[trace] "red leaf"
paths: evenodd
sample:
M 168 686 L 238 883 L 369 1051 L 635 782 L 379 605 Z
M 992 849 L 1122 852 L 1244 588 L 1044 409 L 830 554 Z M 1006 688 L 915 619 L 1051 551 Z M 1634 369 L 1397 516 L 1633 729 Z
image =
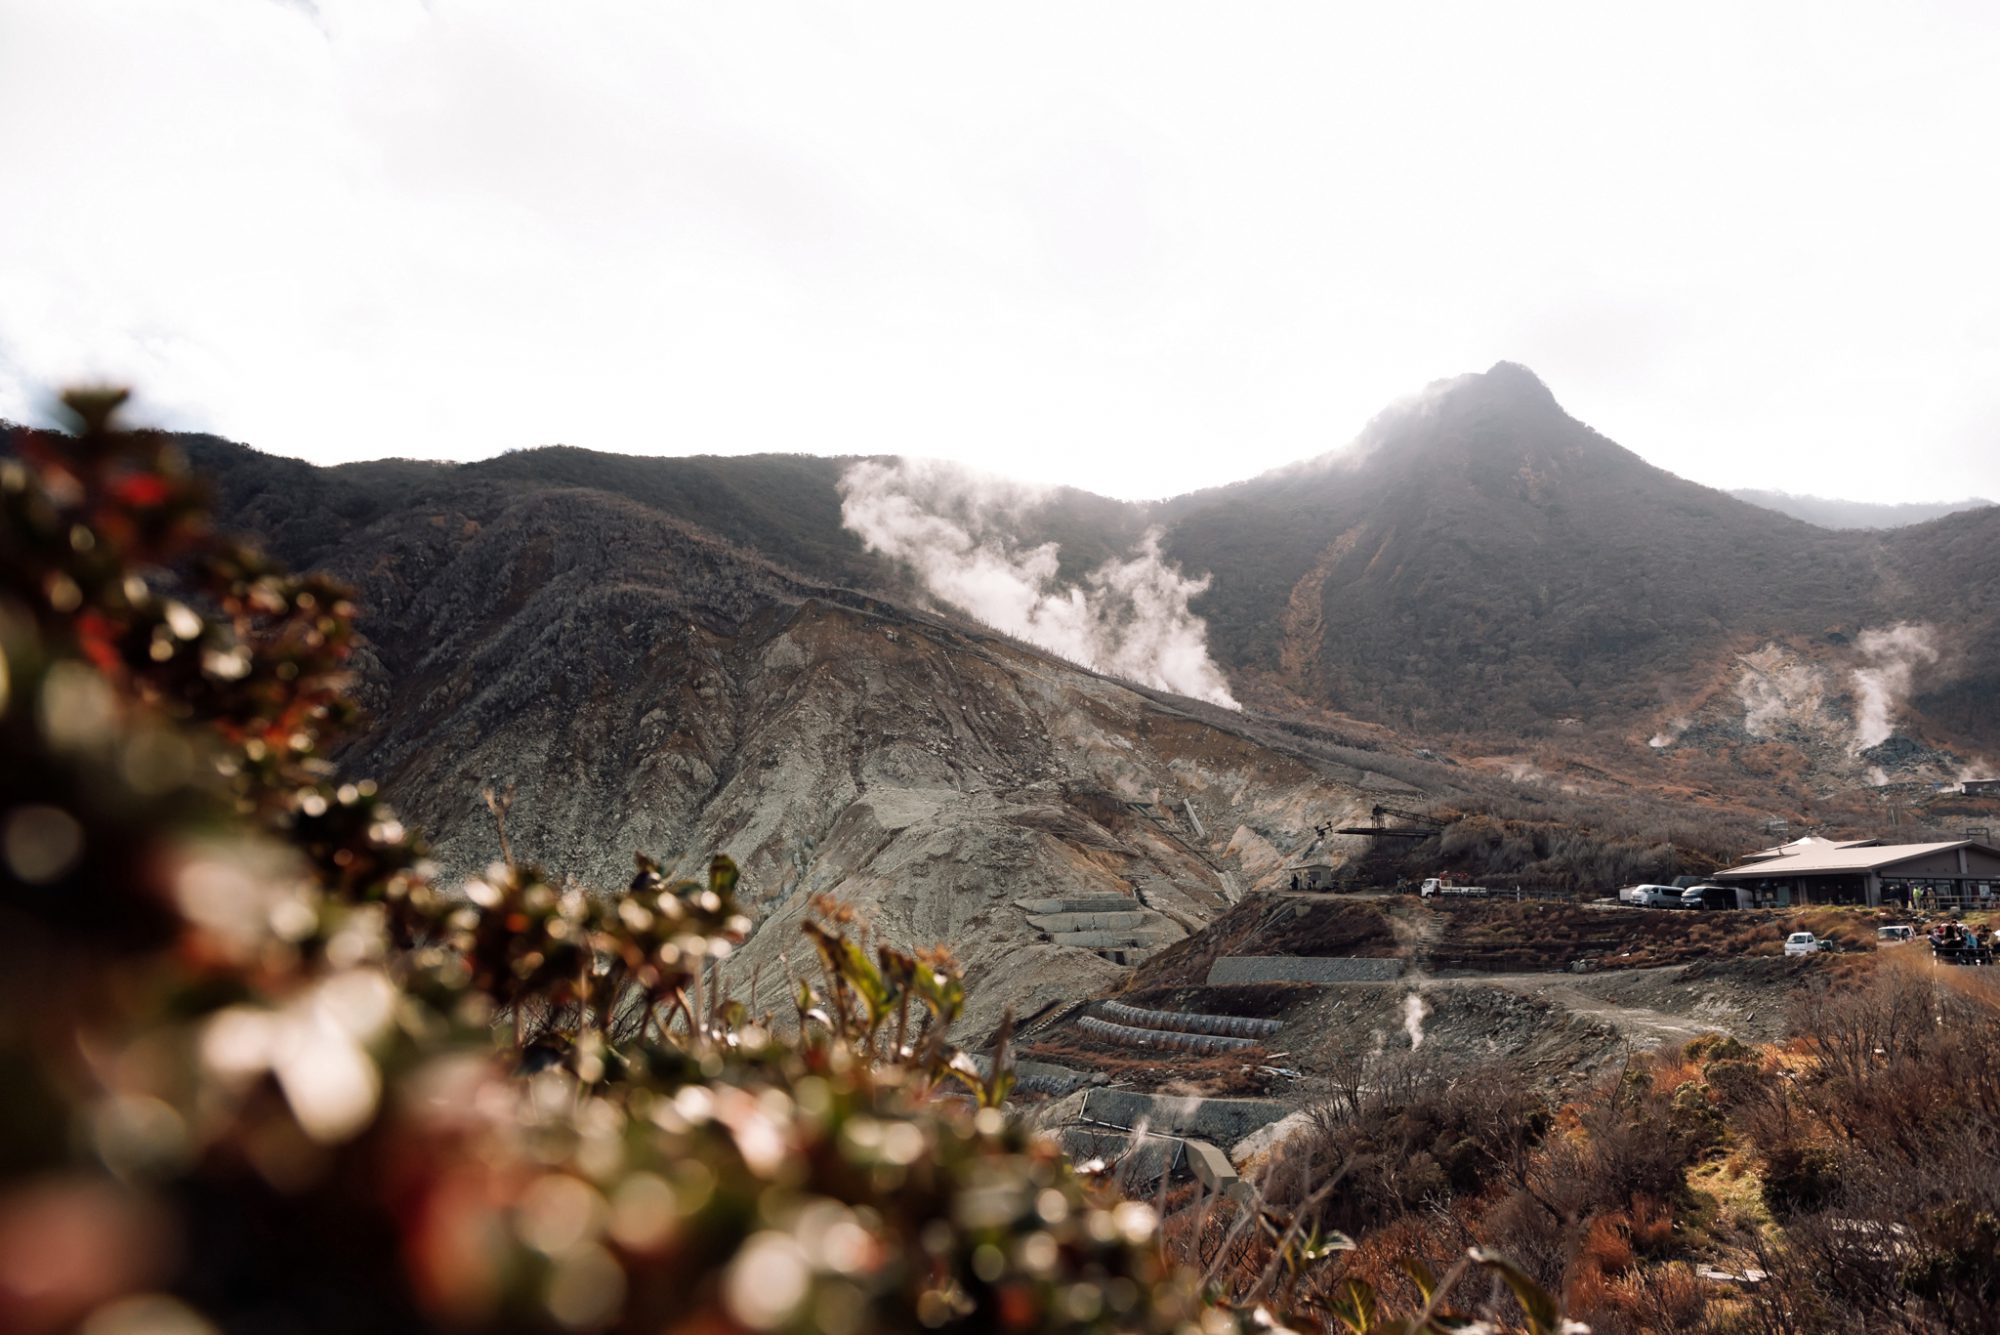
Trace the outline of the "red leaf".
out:
M 161 506 L 171 496 L 171 487 L 166 480 L 155 474 L 145 473 L 121 478 L 113 487 L 111 493 L 114 499 L 133 508 L 151 508 Z

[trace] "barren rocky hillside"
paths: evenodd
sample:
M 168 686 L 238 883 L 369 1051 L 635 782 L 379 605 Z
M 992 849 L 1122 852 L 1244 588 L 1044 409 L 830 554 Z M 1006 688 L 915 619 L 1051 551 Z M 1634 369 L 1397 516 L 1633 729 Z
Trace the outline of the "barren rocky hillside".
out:
M 316 527 L 295 522 L 286 497 L 261 490 L 245 515 L 360 587 L 371 648 L 364 689 L 375 723 L 346 759 L 355 772 L 377 773 L 454 873 L 476 871 L 498 848 L 482 791 L 512 792 L 508 831 L 517 854 L 599 886 L 623 883 L 631 850 L 649 850 L 690 871 L 713 850 L 729 851 L 743 865 L 749 901 L 768 922 L 729 969 L 775 1001 L 801 940 L 790 927 L 816 892 L 836 892 L 900 943 L 950 945 L 967 964 L 976 1025 L 1110 985 L 1130 962 L 1194 929 L 1253 887 L 1270 884 L 1318 823 L 1357 819 L 1386 794 L 1410 800 L 1409 785 L 1279 734 L 1255 737 L 1229 712 L 1134 691 L 1021 645 L 867 596 L 810 583 L 646 506 L 595 490 L 483 481 Z

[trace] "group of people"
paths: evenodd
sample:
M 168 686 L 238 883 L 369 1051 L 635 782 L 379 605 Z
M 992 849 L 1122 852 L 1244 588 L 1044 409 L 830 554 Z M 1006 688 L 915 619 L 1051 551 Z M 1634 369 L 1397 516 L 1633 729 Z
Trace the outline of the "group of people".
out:
M 1949 910 L 1953 904 L 1962 902 L 1956 894 L 1945 894 L 1922 883 L 1899 887 L 1893 883 L 1885 891 L 1885 899 L 1898 899 L 1916 910 Z M 1991 883 L 1979 882 L 1962 900 L 1965 907 L 1989 908 L 1994 904 L 1994 892 Z
M 1977 928 L 1957 921 L 1946 921 L 1930 925 L 1927 936 L 1934 954 L 1964 962 L 1989 963 L 2000 950 L 2000 925 L 1996 925 L 1983 940 Z

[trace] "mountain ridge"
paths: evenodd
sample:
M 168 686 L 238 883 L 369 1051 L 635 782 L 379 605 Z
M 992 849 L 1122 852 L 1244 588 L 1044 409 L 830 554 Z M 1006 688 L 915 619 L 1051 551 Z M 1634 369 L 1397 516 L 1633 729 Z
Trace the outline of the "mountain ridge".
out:
M 1728 493 L 1740 500 L 1829 529 L 1887 529 L 1918 525 L 1953 514 L 1994 506 L 1996 502 L 1979 497 L 1952 502 L 1909 502 L 1897 503 L 1858 501 L 1752 488 L 1732 488 Z
M 1870 631 L 1935 617 L 1944 646 L 1908 673 L 1904 723 L 1931 745 L 1957 745 L 1967 756 L 2000 753 L 2000 728 L 1978 709 L 2000 641 L 1992 613 L 1966 591 L 1990 587 L 1995 559 L 1975 541 L 1950 536 L 1980 529 L 1982 510 L 1895 531 L 1829 531 L 1669 473 L 1567 414 L 1550 388 L 1525 367 L 1508 363 L 1439 381 L 1380 412 L 1352 446 L 1247 480 L 1158 502 L 1122 502 L 1068 489 L 1045 489 L 1006 515 L 1014 554 L 1055 544 L 1058 586 L 1071 586 L 1157 529 L 1163 559 L 1207 584 L 1189 603 L 1236 695 L 1274 712 L 1391 728 L 1411 738 L 1553 738 L 1587 730 L 1591 749 L 1644 759 L 1644 743 L 1686 716 L 1748 690 L 1745 662 L 1777 645 L 1821 677 L 1823 751 L 1858 710 L 1849 678 L 1870 668 L 1852 648 Z M 674 518 L 819 583 L 952 612 L 914 569 L 872 551 L 844 523 L 842 480 L 857 460 L 794 455 L 641 457 L 548 446 L 463 465 L 388 460 L 320 469 L 198 436 L 189 451 L 215 477 L 231 520 L 265 533 L 290 560 L 315 565 L 373 520 L 418 497 L 439 503 L 471 484 L 596 491 Z M 1743 746 L 1760 743 L 1745 704 L 1734 730 Z M 1928 701 L 1943 712 L 1927 735 Z
M 1796 819 L 1874 781 L 1938 779 L 2000 750 L 1991 703 L 2000 696 L 2000 510 L 1971 511 L 1891 534 L 1828 532 L 1665 473 L 1569 415 L 1531 372 L 1506 366 L 1442 382 L 1378 416 L 1355 453 L 1174 502 L 1139 505 L 1055 489 L 993 508 L 981 558 L 1005 563 L 1061 546 L 1042 577 L 1065 589 L 1153 532 L 1162 562 L 1208 581 L 1190 599 L 1242 712 L 1118 681 L 978 624 L 847 528 L 842 481 L 857 461 L 781 455 L 654 460 L 553 447 L 465 465 L 391 459 L 322 469 L 204 436 L 180 441 L 216 492 L 219 523 L 258 534 L 287 562 L 324 569 L 357 587 L 363 612 L 358 691 L 374 722 L 340 756 L 353 772 L 377 774 L 454 874 L 479 870 L 495 844 L 484 792 L 509 793 L 508 838 L 519 853 L 597 886 L 623 884 L 634 848 L 691 872 L 709 851 L 730 852 L 764 928 L 791 923 L 819 892 L 839 892 L 901 944 L 949 943 L 964 954 L 983 1025 L 1114 984 L 1128 964 L 1201 926 L 1302 859 L 1355 857 L 1324 832 L 1392 808 L 1504 813 L 1538 843 L 1505 854 L 1508 863 L 1662 876 L 1691 848 L 1732 836 L 1755 812 Z M 733 967 L 778 985 L 795 932 L 760 930 Z M 1092 904 L 1078 919 L 1046 907 L 1056 901 Z

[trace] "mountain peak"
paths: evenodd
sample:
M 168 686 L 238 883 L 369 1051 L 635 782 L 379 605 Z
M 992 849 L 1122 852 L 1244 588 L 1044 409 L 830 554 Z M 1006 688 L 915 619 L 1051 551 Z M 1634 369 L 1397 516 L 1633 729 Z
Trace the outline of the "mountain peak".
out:
M 1467 378 L 1489 395 L 1503 395 L 1514 405 L 1545 407 L 1560 411 L 1559 405 L 1546 385 L 1532 370 L 1522 364 L 1503 360 L 1496 363 L 1482 375 Z

